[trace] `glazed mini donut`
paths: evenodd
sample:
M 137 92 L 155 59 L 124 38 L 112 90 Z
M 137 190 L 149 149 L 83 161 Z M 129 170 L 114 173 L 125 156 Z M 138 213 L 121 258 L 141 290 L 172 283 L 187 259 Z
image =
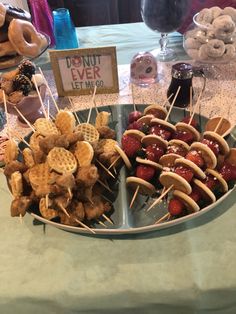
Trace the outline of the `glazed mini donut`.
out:
M 5 41 L 7 42 L 0 43 L 0 57 L 6 56 L 15 55 L 17 54 L 16 50 L 15 50 L 10 41 Z
M 0 27 L 2 27 L 4 25 L 5 21 L 6 13 L 6 9 L 5 4 L 4 6 L 1 2 L 0 4 Z
M 234 58 L 236 54 L 236 50 L 234 45 L 230 44 L 226 44 L 228 45 L 225 45 L 225 51 L 223 55 L 223 60 L 230 60 Z
M 193 38 L 190 38 L 190 37 L 186 39 L 184 43 L 185 48 L 188 49 L 199 49 L 201 45 L 201 44 L 197 39 Z
M 213 20 L 222 14 L 222 9 L 220 7 L 216 6 L 212 7 L 210 9 L 212 12 Z
M 218 58 L 222 57 L 225 51 L 225 45 L 223 41 L 221 40 L 215 39 L 211 39 L 213 40 L 209 40 L 209 41 L 206 45 L 207 47 L 206 52 L 208 56 L 209 57 L 214 58 Z
M 228 40 L 229 37 L 234 33 L 235 29 L 235 24 L 232 19 L 229 15 L 221 15 L 214 20 L 212 24 L 214 29 L 215 36 L 216 38 L 225 41 L 223 40 Z
M 8 32 L 8 36 L 11 43 L 20 56 L 21 55 L 28 57 L 34 57 L 40 54 L 41 50 L 42 42 L 42 36 L 37 32 L 35 28 L 30 22 L 18 19 L 13 19 L 10 24 L 9 27 Z
M 207 26 L 212 23 L 213 19 L 213 13 L 210 9 L 204 8 L 206 9 L 201 10 L 198 14 L 196 18 L 196 20 L 199 24 Z
M 236 9 L 232 7 L 225 7 L 222 11 L 222 15 L 226 15 L 230 16 L 235 23 L 236 23 Z

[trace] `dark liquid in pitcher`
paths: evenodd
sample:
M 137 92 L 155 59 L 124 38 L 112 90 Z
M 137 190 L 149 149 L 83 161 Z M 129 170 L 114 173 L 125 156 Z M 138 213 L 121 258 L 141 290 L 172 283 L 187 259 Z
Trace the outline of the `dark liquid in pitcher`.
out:
M 172 76 L 172 80 L 169 87 L 167 91 L 167 97 L 170 97 L 171 94 L 173 94 L 169 101 L 171 104 L 179 87 L 180 85 L 181 87 L 181 88 L 177 97 L 175 101 L 174 106 L 184 108 L 188 106 L 190 102 L 190 88 L 192 85 L 192 79 L 181 79 L 173 78 Z
M 189 8 L 190 0 L 144 0 L 142 5 L 141 12 L 143 20 L 148 27 L 153 30 L 163 33 L 168 33 L 174 31 L 180 27 L 187 12 Z

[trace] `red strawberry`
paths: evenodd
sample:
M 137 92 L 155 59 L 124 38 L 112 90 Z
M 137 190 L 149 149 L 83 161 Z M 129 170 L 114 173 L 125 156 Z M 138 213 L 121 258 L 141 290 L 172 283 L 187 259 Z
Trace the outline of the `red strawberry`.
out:
M 169 140 L 171 138 L 172 134 L 170 131 L 163 129 L 163 127 L 158 125 L 155 125 L 150 128 L 150 134 L 154 134 L 159 136 L 166 140 Z
M 189 116 L 187 116 L 180 121 L 183 122 L 187 124 L 189 124 L 189 120 L 190 122 L 191 117 Z M 192 126 L 195 128 L 197 128 L 197 124 L 198 124 L 196 120 L 192 119 L 191 123 L 190 124 Z
M 215 177 L 209 174 L 207 174 L 206 177 L 206 179 L 202 181 L 210 190 L 212 190 L 217 186 L 218 182 Z
M 188 132 L 182 131 L 177 131 L 173 136 L 174 139 L 178 139 L 183 141 L 190 145 L 191 144 L 193 143 L 194 139 L 193 135 L 191 135 L 193 134 Z
M 172 153 L 177 154 L 183 157 L 185 157 L 186 153 L 186 149 L 185 149 L 181 146 L 175 145 L 171 145 L 169 146 L 168 146 L 166 154 L 170 154 Z
M 204 165 L 204 159 L 202 157 L 197 151 L 193 150 L 193 151 L 188 152 L 186 156 L 184 157 L 187 159 L 191 161 L 197 165 L 198 167 L 202 168 Z
M 153 167 L 144 165 L 138 165 L 136 169 L 136 175 L 137 177 L 142 179 L 146 181 L 150 181 L 153 177 L 155 173 L 155 169 Z
M 189 197 L 193 199 L 197 204 L 199 200 L 200 200 L 201 196 L 201 194 L 198 189 L 193 187 L 191 194 L 189 194 Z
M 227 182 L 232 180 L 236 180 L 236 166 L 234 166 L 228 163 L 225 163 L 222 168 L 221 168 L 219 172 L 220 172 L 222 176 L 225 180 Z
M 140 130 L 142 129 L 143 125 L 141 122 L 135 121 L 131 123 L 130 123 L 127 128 L 127 129 L 131 129 Z
M 123 135 L 121 142 L 122 144 L 122 148 L 128 157 L 134 157 L 137 152 L 137 151 L 141 149 L 141 145 L 140 141 L 136 138 L 130 135 Z
M 129 124 L 139 119 L 142 115 L 143 114 L 139 111 L 134 111 L 130 113 L 128 117 L 128 120 Z
M 193 176 L 193 174 L 191 170 L 187 168 L 182 166 L 179 166 L 175 168 L 175 173 L 179 175 L 183 178 L 188 182 L 190 182 L 192 180 Z
M 185 208 L 184 204 L 180 200 L 176 198 L 172 198 L 169 202 L 168 206 L 168 210 L 171 216 L 178 216 L 182 214 Z
M 146 155 L 147 159 L 152 160 L 150 161 L 158 162 L 161 156 L 164 155 L 164 149 L 161 147 L 155 144 L 153 144 L 146 147 Z
M 219 153 L 219 147 L 218 143 L 215 142 L 204 138 L 201 142 L 202 143 L 209 147 L 213 152 L 217 157 Z

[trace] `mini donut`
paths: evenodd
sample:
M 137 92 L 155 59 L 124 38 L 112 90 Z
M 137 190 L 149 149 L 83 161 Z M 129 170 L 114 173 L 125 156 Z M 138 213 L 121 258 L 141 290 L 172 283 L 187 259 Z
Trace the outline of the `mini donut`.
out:
M 230 44 L 226 44 L 228 45 L 225 45 L 225 51 L 223 55 L 223 60 L 230 60 L 234 58 L 236 54 L 236 50 L 234 45 Z
M 193 38 L 190 38 L 190 37 L 186 39 L 184 43 L 185 48 L 188 49 L 199 49 L 201 45 L 201 44 L 197 39 Z
M 222 15 L 226 15 L 230 16 L 235 23 L 236 23 L 236 9 L 232 7 L 225 7 L 222 11 Z
M 28 12 L 22 9 L 23 8 L 16 7 L 10 4 L 6 4 L 6 2 L 4 5 L 6 9 L 6 16 L 5 20 L 8 24 L 14 19 L 18 19 L 25 20 L 31 22 L 31 14 Z
M 198 54 L 199 58 L 197 59 L 202 60 L 207 60 L 209 59 L 208 55 L 207 51 L 208 53 L 208 48 L 207 44 L 203 44 L 200 48 Z
M 0 43 L 0 57 L 12 55 L 16 55 L 17 53 L 15 49 L 11 43 L 10 41 L 8 41 Z
M 213 13 L 210 9 L 206 8 L 202 10 L 198 13 L 198 14 L 196 18 L 196 20 L 199 24 L 207 26 L 211 24 L 213 20 Z
M 198 30 L 195 35 L 195 37 L 200 43 L 204 44 L 208 42 L 208 40 L 207 31 L 199 29 Z
M 206 45 L 206 52 L 208 56 L 209 57 L 214 58 L 218 58 L 222 57 L 225 51 L 225 45 L 223 41 L 221 40 L 215 39 L 211 39 L 213 40 L 209 40 L 209 41 Z
M 11 20 L 15 18 L 24 20 L 31 21 L 31 17 L 30 13 L 22 9 L 9 4 L 5 4 L 1 4 L 0 5 L 5 7 L 1 9 L 0 8 L 0 12 L 2 10 L 3 13 L 5 8 L 5 13 L 4 22 L 0 27 L 0 43 L 8 40 L 8 30 L 9 24 L 11 21 Z M 0 19 L 1 21 L 1 17 Z
M 187 49 L 186 51 L 189 56 L 194 60 L 199 60 L 199 50 L 197 49 Z
M 44 36 L 43 36 L 37 32 L 35 28 L 30 22 L 18 19 L 13 19 L 10 24 L 9 27 L 8 33 L 9 39 L 12 45 L 20 56 L 21 55 L 28 57 L 34 57 L 40 54 L 42 46 L 42 40 Z
M 222 14 L 225 14 L 221 12 L 223 11 L 220 7 L 216 6 L 213 6 L 215 7 L 211 7 L 210 9 L 212 12 L 213 20 Z
M 4 25 L 5 21 L 6 13 L 6 9 L 5 4 L 4 6 L 1 2 L 0 4 L 0 27 L 2 27 Z
M 215 37 L 218 39 L 223 40 L 223 41 L 228 39 L 234 33 L 235 29 L 235 24 L 232 19 L 229 15 L 221 15 L 214 20 L 212 24 L 214 28 Z

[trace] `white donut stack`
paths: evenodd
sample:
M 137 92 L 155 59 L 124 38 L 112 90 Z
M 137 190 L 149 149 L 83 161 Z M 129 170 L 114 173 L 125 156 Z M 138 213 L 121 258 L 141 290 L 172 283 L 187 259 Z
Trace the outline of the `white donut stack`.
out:
M 208 9 L 204 9 L 194 16 L 194 27 L 185 33 L 184 38 L 184 48 L 188 55 L 193 59 L 198 61 L 215 62 L 228 62 L 236 57 L 236 9 L 229 7 L 222 9 L 216 6 Z

